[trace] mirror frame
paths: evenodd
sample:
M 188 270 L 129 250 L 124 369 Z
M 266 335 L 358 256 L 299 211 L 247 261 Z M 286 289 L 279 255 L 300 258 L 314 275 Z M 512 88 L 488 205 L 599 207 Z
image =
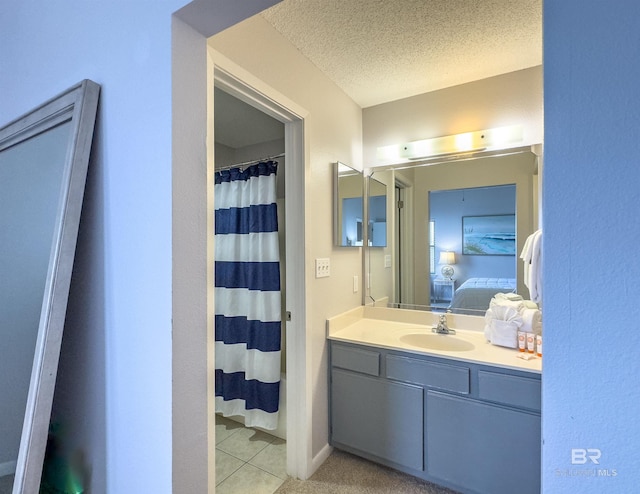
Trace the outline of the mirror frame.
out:
M 364 183 L 364 177 L 362 171 L 356 169 L 342 162 L 335 162 L 333 174 L 333 192 L 334 196 L 333 205 L 333 215 L 334 245 L 337 247 L 363 247 L 366 240 L 366 221 L 364 205 L 365 200 Z M 343 219 L 342 212 L 343 210 L 340 195 L 340 168 L 348 168 L 350 171 L 348 176 L 359 176 L 361 181 L 360 190 L 360 197 L 361 201 L 360 210 L 360 215 L 362 222 L 362 244 L 358 245 L 354 244 L 350 245 L 342 243 L 342 229 Z
M 388 224 L 387 211 L 387 206 L 389 195 L 386 184 L 376 179 L 370 175 L 366 177 L 367 183 L 366 201 L 367 207 L 366 215 L 367 229 L 367 238 L 366 247 L 379 247 L 383 248 L 388 246 L 388 234 L 386 226 Z M 384 244 L 373 244 L 373 230 L 375 223 L 371 217 L 373 207 L 372 206 L 372 199 L 375 197 L 385 197 L 384 212 L 384 221 L 385 227 L 384 240 Z M 384 194 L 371 195 L 373 194 L 372 190 L 374 185 L 384 188 Z
M 99 98 L 100 86 L 89 80 L 83 80 L 62 93 L 0 128 L 0 152 L 46 132 L 64 123 L 70 123 L 71 127 L 68 137 L 55 223 L 36 341 L 34 356 L 13 486 L 13 494 L 39 492 L 47 440 L 63 331 L 88 166 Z

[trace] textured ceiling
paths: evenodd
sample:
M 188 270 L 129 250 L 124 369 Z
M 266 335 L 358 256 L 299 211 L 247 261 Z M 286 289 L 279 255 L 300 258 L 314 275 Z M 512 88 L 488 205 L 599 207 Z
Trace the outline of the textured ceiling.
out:
M 363 108 L 386 102 L 469 82 L 542 64 L 542 0 L 285 0 L 260 14 L 357 103 Z

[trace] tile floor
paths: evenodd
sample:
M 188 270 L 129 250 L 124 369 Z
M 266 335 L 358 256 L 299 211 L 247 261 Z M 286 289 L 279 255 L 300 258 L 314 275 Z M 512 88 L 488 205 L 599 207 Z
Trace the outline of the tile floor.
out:
M 286 473 L 286 441 L 264 432 L 245 427 L 241 424 L 226 418 L 216 415 L 216 494 L 245 494 L 249 491 L 253 494 L 273 494 L 288 477 Z

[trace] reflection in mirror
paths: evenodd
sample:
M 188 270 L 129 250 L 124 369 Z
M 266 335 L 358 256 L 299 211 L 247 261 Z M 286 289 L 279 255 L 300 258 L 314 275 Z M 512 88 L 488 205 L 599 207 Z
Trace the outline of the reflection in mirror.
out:
M 30 493 L 39 491 L 61 340 L 88 162 L 98 100 L 99 86 L 89 81 L 84 81 L 29 113 L 0 128 L 0 288 L 0 398 L 0 486 L 15 494 Z
M 334 169 L 334 239 L 336 246 L 354 247 L 363 245 L 363 177 L 362 172 L 356 170 L 341 162 L 336 162 Z
M 496 186 L 429 191 L 430 226 L 429 243 L 434 249 L 438 265 L 430 262 L 431 294 L 431 306 L 470 314 L 473 310 L 486 311 L 494 294 L 498 292 L 516 292 L 515 212 L 516 208 L 516 184 Z
M 519 257 L 527 237 L 538 229 L 539 206 L 538 193 L 537 156 L 527 147 L 493 153 L 477 153 L 471 157 L 431 163 L 427 167 L 420 163 L 409 164 L 373 169 L 373 177 L 386 185 L 388 202 L 401 206 L 390 210 L 388 225 L 390 244 L 384 249 L 368 249 L 366 253 L 369 279 L 368 299 L 377 305 L 428 310 L 450 310 L 458 292 L 465 281 L 475 277 L 476 288 L 492 279 L 499 284 L 497 292 L 515 291 L 526 299 L 530 297 L 523 279 L 523 265 Z M 506 216 L 515 214 L 515 255 L 484 255 L 463 250 L 464 232 L 462 226 L 463 218 L 487 216 L 489 226 L 495 226 L 496 216 Z M 441 252 L 453 252 L 454 263 L 452 281 L 442 274 L 443 264 L 439 263 Z M 486 307 L 477 304 L 472 308 L 462 308 L 461 313 L 484 315 Z M 496 202 L 485 199 L 478 202 L 475 197 L 488 193 Z M 467 222 L 480 221 L 468 218 Z
M 385 184 L 371 177 L 368 177 L 368 223 L 369 227 L 368 234 L 368 245 L 372 247 L 385 247 L 387 244 L 387 189 Z

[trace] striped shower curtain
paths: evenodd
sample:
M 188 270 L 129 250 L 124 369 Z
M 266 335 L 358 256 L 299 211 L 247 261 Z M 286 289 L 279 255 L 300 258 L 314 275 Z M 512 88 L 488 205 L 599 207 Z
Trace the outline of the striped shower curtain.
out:
M 246 426 L 255 426 L 270 430 L 277 428 L 278 416 L 280 373 L 281 323 L 280 273 L 276 197 L 276 180 L 277 162 L 270 161 L 251 166 L 243 171 L 237 168 L 216 173 L 214 194 L 215 216 L 215 398 L 216 412 L 229 416 L 237 415 L 244 416 Z

